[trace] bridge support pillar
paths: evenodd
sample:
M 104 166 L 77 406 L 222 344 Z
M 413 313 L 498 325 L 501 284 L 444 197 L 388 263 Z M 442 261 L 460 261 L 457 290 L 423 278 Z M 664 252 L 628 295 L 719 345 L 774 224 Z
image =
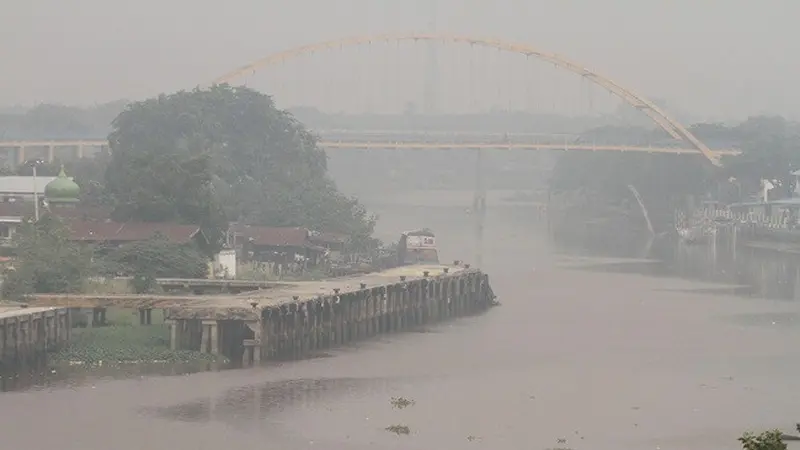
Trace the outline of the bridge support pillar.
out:
M 476 184 L 473 203 L 473 212 L 475 215 L 476 237 L 476 267 L 482 267 L 483 237 L 486 208 L 486 192 L 483 177 L 483 149 L 476 149 Z
M 219 329 L 219 324 L 217 320 L 203 320 L 202 325 L 201 346 L 200 351 L 204 353 L 209 353 L 213 355 L 219 355 L 220 340 Z
M 262 338 L 263 334 L 263 321 L 248 321 L 244 324 L 253 332 L 253 339 L 245 339 L 244 343 L 243 366 L 256 366 L 260 364 L 263 350 Z
M 185 320 L 178 320 L 168 319 L 164 321 L 170 327 L 170 346 L 171 350 L 175 351 L 185 349 L 186 347 L 184 336 Z
M 107 323 L 107 316 L 106 318 L 107 309 L 100 307 L 92 308 L 91 315 L 91 321 L 90 323 L 92 327 L 101 326 L 105 326 Z

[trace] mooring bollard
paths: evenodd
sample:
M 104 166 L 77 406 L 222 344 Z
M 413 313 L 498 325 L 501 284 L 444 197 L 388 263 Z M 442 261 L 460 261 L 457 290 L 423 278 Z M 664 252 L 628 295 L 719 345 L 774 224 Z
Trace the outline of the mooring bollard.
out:
M 423 276 L 427 278 L 429 275 L 429 271 L 423 271 Z
M 404 275 L 402 275 L 399 277 L 401 281 L 405 281 L 406 280 L 406 276 Z
M 361 284 L 360 282 L 360 287 L 361 289 L 365 289 L 367 286 L 367 284 L 362 282 Z
M 443 272 L 446 274 L 450 273 L 449 272 L 449 268 L 445 267 L 444 269 L 443 267 Z

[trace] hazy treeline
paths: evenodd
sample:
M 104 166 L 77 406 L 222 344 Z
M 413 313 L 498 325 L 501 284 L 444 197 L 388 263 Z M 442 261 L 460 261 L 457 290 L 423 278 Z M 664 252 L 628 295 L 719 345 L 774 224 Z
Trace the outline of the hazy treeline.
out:
M 403 114 L 360 114 L 326 113 L 310 107 L 300 107 L 287 109 L 310 129 L 345 129 L 467 131 L 479 131 L 499 133 L 528 133 L 579 134 L 587 130 L 600 127 L 620 127 L 633 122 L 627 114 L 568 117 L 560 115 L 497 111 L 475 114 L 449 114 L 427 115 L 410 112 Z M 125 99 L 87 108 L 48 104 L 44 104 L 28 109 L 12 109 L 0 110 L 0 138 L 8 140 L 15 139 L 41 139 L 104 138 L 111 132 L 111 121 L 129 104 Z
M 30 139 L 75 139 L 80 138 L 103 139 L 107 137 L 111 130 L 111 124 L 114 118 L 118 116 L 129 102 L 125 100 L 120 100 L 87 108 L 51 104 L 42 104 L 26 110 L 14 109 L 0 111 L 0 139 L 5 140 Z
M 741 150 L 741 155 L 723 157 L 721 167 L 714 167 L 700 155 L 695 156 L 662 154 L 597 152 L 589 153 L 566 153 L 559 158 L 552 174 L 550 186 L 552 194 L 560 195 L 562 206 L 580 213 L 581 218 L 603 216 L 619 216 L 622 211 L 631 217 L 642 218 L 629 186 L 633 186 L 638 190 L 657 225 L 662 227 L 671 223 L 674 210 L 685 206 L 687 197 L 732 202 L 749 199 L 760 193 L 761 179 L 771 179 L 777 187 L 769 193 L 772 198 L 791 197 L 795 182 L 791 171 L 800 168 L 800 124 L 775 116 L 757 116 L 734 125 L 718 124 L 696 124 L 689 128 L 697 137 L 711 146 L 734 148 Z M 624 136 L 632 130 L 601 129 L 590 132 Z

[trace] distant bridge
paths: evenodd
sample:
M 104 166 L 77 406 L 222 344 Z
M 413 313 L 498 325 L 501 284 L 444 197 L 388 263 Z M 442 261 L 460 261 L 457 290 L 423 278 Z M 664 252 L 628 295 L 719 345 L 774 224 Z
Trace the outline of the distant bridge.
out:
M 629 152 L 685 155 L 690 154 L 703 154 L 698 150 L 693 148 L 643 145 L 617 145 L 586 143 L 571 139 L 564 135 L 556 139 L 551 135 L 541 138 L 545 135 L 525 134 L 432 133 L 416 132 L 331 132 L 323 135 L 318 145 L 323 149 L 340 151 L 351 150 L 449 150 L 456 151 L 479 150 L 518 151 L 578 151 Z M 51 162 L 57 159 L 81 158 L 102 151 L 108 150 L 108 141 L 101 139 L 77 139 L 73 140 L 26 140 L 0 141 L 0 156 L 5 148 L 8 161 L 20 164 L 29 159 L 38 158 Z M 732 149 L 712 150 L 716 157 L 740 154 L 737 150 Z

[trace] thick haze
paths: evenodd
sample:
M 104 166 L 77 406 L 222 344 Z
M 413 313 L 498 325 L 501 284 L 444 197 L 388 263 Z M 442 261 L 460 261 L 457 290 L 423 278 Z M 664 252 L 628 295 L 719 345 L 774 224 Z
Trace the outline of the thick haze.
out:
M 134 99 L 202 84 L 233 68 L 284 48 L 345 36 L 404 31 L 423 31 L 428 27 L 431 0 L 229 0 L 221 3 L 204 0 L 125 0 L 0 0 L 0 55 L 2 59 L 0 105 L 30 104 L 52 102 L 84 105 L 121 98 Z M 750 2 L 738 0 L 607 1 L 439 0 L 438 30 L 524 42 L 544 50 L 560 53 L 652 98 L 664 99 L 671 109 L 689 113 L 698 120 L 741 118 L 750 114 L 771 113 L 800 117 L 800 99 L 794 82 L 800 72 L 800 40 L 793 30 L 800 11 L 800 2 L 793 0 Z M 336 89 L 345 93 L 361 84 L 356 76 L 342 78 Z M 445 96 L 440 107 L 453 113 L 463 107 Z M 338 69 L 346 74 L 353 60 L 342 60 Z M 415 52 L 424 56 L 424 49 Z

